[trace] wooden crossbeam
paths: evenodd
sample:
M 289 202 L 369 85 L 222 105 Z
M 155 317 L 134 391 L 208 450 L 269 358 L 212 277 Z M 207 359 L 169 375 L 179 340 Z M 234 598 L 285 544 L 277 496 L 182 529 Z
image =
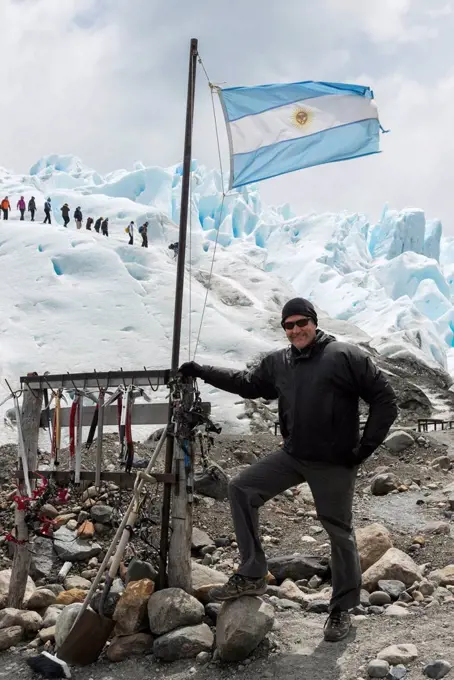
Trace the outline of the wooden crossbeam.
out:
M 163 425 L 168 423 L 169 403 L 165 403 L 135 404 L 132 410 L 132 425 Z M 104 426 L 116 426 L 118 422 L 117 404 L 113 404 L 104 408 Z M 95 406 L 84 406 L 82 417 L 82 426 L 89 427 L 92 421 L 93 415 L 95 410 Z M 69 427 L 70 408 L 60 408 L 60 418 L 62 427 Z M 202 402 L 201 406 L 204 414 L 208 416 L 211 411 L 211 406 L 210 402 Z M 41 426 L 46 428 L 48 421 L 46 411 L 42 411 Z M 54 413 L 54 409 L 50 409 L 50 419 L 52 423 Z
M 101 472 L 101 482 L 112 482 L 121 488 L 128 489 L 133 487 L 136 477 L 134 469 L 131 473 L 121 472 Z M 39 471 L 39 474 L 46 478 L 51 477 L 60 483 L 70 483 L 73 473 L 69 471 L 59 471 L 52 472 L 47 470 L 45 471 Z M 171 473 L 150 473 L 150 476 L 154 478 L 156 483 L 166 483 L 175 484 L 177 479 L 175 474 Z M 90 481 L 94 482 L 96 473 L 93 471 L 81 471 L 81 481 Z M 23 479 L 23 470 L 16 470 L 15 477 L 20 480 Z M 30 477 L 38 477 L 38 474 L 31 474 Z
M 170 377 L 170 370 L 167 369 L 163 370 L 119 371 L 84 373 L 76 373 L 40 375 L 36 376 L 32 375 L 22 376 L 20 379 L 21 385 L 27 385 L 32 389 L 56 389 L 60 388 L 67 389 L 92 389 L 103 388 L 105 389 L 114 388 L 120 385 L 134 385 L 138 387 L 145 387 L 162 385 L 163 386 L 168 384 Z

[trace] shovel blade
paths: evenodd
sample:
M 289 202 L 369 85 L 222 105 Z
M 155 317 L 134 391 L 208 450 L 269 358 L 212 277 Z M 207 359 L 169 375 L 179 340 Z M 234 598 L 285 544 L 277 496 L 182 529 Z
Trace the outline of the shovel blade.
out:
M 101 616 L 93 611 L 88 609 L 82 615 L 70 632 L 62 645 L 58 648 L 57 653 L 58 657 L 70 665 L 76 665 L 83 666 L 92 664 L 98 659 L 115 626 L 115 622 L 111 619 Z

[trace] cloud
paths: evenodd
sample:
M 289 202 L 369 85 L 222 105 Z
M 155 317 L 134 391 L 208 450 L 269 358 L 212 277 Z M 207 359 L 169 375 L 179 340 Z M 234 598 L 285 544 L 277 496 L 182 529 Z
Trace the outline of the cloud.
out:
M 0 164 L 23 172 L 42 155 L 54 152 L 75 154 L 102 173 L 120 167 L 131 167 L 135 160 L 165 166 L 178 162 L 182 158 L 189 37 L 198 37 L 201 54 L 212 82 L 239 85 L 314 79 L 360 82 L 373 86 L 384 124 L 393 131 L 383 138 L 383 155 L 312 169 L 261 183 L 263 199 L 278 203 L 291 202 L 296 212 L 335 210 L 365 211 L 377 216 L 386 201 L 398 208 L 410 204 L 425 208 L 429 215 L 443 217 L 446 228 L 454 233 L 454 225 L 450 225 L 453 148 L 451 122 L 454 97 L 450 60 L 453 23 L 451 2 L 431 2 L 430 15 L 423 0 L 320 0 L 316 3 L 295 3 L 291 0 L 230 0 L 230 4 L 201 0 L 184 3 L 165 3 L 151 0 L 1 0 L 0 23 L 5 27 L 0 44 L 0 61 L 5 64 L 0 125 L 3 132 Z M 209 167 L 218 165 L 210 92 L 201 68 L 198 73 L 193 155 Z M 223 158 L 228 150 L 223 121 L 219 119 Z
M 416 22 L 412 17 L 412 6 L 416 3 L 412 0 L 385 0 L 365 2 L 358 0 L 330 0 L 331 9 L 339 13 L 348 13 L 361 30 L 363 30 L 372 41 L 380 43 L 395 41 L 399 43 L 412 42 L 427 38 L 434 38 L 438 35 L 436 28 Z

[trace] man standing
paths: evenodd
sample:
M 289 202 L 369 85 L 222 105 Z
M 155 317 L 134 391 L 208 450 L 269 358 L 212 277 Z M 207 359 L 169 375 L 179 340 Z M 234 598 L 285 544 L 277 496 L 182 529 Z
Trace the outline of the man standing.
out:
M 32 196 L 28 204 L 28 210 L 30 213 L 31 217 L 31 221 L 34 221 L 34 218 L 36 210 L 36 205 L 35 198 L 36 197 Z
M 355 346 L 338 341 L 317 328 L 317 315 L 312 303 L 302 298 L 294 298 L 283 307 L 281 322 L 291 346 L 267 355 L 251 371 L 238 371 L 199 365 L 194 362 L 184 363 L 180 369 L 181 375 L 200 378 L 217 388 L 251 399 L 260 397 L 279 400 L 280 427 L 284 442 L 283 448 L 252 465 L 229 483 L 229 498 L 241 559 L 241 566 L 226 584 L 211 591 L 211 596 L 218 601 L 230 600 L 245 595 L 260 595 L 266 591 L 267 562 L 259 537 L 258 510 L 264 503 L 287 489 L 307 481 L 314 497 L 318 517 L 329 536 L 331 544 L 333 592 L 324 633 L 326 641 L 337 641 L 346 637 L 351 627 L 350 610 L 360 603 L 361 570 L 352 523 L 352 505 L 357 468 L 383 441 L 397 415 L 396 399 L 393 389 L 368 356 Z M 360 397 L 369 404 L 369 415 L 363 435 L 360 441 L 358 405 Z
M 101 230 L 102 234 L 103 235 L 107 237 L 109 236 L 108 229 L 109 224 L 108 219 L 109 218 L 105 218 L 102 222 L 101 226 Z
M 48 197 L 44 205 L 45 218 L 43 223 L 46 224 L 46 223 L 51 224 L 51 199 L 52 198 Z
M 26 207 L 24 196 L 21 196 L 17 204 L 17 208 L 20 212 L 20 221 L 24 221 L 24 218 Z
M 97 233 L 99 233 L 103 221 L 103 217 L 99 217 L 96 221 L 94 225 L 94 228 Z

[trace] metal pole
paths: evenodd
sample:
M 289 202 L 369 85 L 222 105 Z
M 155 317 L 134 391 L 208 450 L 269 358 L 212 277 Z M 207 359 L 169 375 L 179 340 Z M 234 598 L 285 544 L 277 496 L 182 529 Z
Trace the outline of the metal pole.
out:
M 178 251 L 174 314 L 173 339 L 171 365 L 172 376 L 178 370 L 179 364 L 183 300 L 185 256 L 189 202 L 189 195 L 191 175 L 193 118 L 194 110 L 195 83 L 198 49 L 198 39 L 191 39 L 190 50 L 187 100 L 183 165 Z M 165 588 L 167 581 L 167 559 L 169 543 L 169 527 L 172 484 L 165 484 L 163 492 L 162 519 L 160 545 L 159 589 Z M 165 472 L 171 473 L 172 469 L 174 449 L 174 437 L 169 433 L 166 445 Z M 173 412 L 171 407 L 169 413 Z

